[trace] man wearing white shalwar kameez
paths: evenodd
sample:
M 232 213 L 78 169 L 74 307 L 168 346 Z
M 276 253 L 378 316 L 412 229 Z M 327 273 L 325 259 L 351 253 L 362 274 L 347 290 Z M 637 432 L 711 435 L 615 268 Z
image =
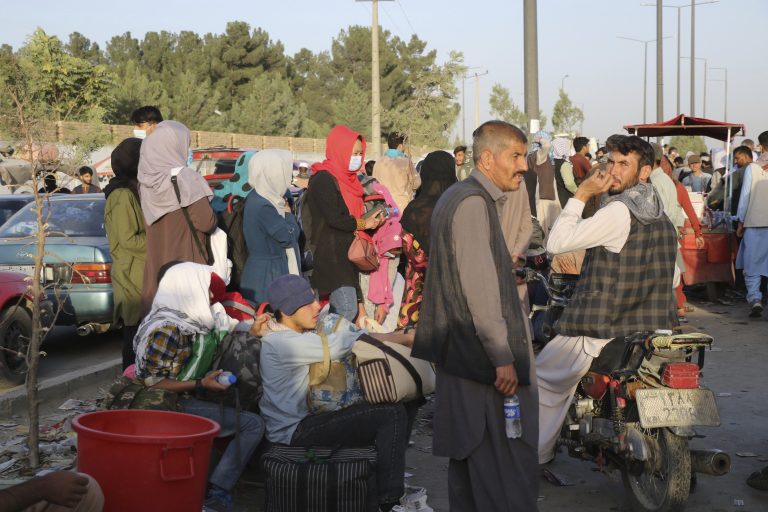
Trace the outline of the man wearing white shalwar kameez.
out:
M 539 391 L 539 463 L 545 463 L 552 460 L 558 435 L 579 380 L 588 370 L 592 361 L 611 339 L 644 330 L 672 327 L 676 323 L 673 283 L 677 242 L 676 230 L 665 214 L 658 194 L 647 181 L 654 164 L 654 151 L 648 143 L 637 137 L 615 136 L 610 150 L 607 170 L 596 173 L 582 183 L 567 204 L 550 232 L 546 249 L 551 253 L 558 254 L 580 250 L 587 250 L 581 278 L 570 303 L 556 327 L 558 335 L 548 343 L 535 360 Z M 585 203 L 593 197 L 607 192 L 603 206 L 589 219 L 581 219 Z
M 752 163 L 749 157 L 741 153 L 735 153 L 736 163 L 744 168 L 743 179 L 737 215 L 739 223 L 736 235 L 743 236 L 736 262 L 736 268 L 744 269 L 744 276 L 747 289 L 747 301 L 751 308 L 750 317 L 760 317 L 763 311 L 762 296 L 760 289 L 761 276 L 768 276 L 768 171 L 756 163 Z

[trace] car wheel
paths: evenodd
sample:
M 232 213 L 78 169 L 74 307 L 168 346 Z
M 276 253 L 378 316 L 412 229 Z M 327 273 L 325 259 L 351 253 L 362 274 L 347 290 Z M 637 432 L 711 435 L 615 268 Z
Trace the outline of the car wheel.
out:
M 14 305 L 7 308 L 0 315 L 0 365 L 0 385 L 5 387 L 18 385 L 24 382 L 27 371 L 26 354 L 32 332 L 32 319 L 30 313 L 23 307 Z

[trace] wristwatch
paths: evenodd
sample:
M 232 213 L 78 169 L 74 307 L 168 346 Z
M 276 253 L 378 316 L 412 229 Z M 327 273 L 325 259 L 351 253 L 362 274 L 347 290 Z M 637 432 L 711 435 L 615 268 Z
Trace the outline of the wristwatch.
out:
M 195 382 L 194 392 L 196 393 L 200 392 L 204 390 L 204 388 L 202 384 L 202 379 L 196 379 Z

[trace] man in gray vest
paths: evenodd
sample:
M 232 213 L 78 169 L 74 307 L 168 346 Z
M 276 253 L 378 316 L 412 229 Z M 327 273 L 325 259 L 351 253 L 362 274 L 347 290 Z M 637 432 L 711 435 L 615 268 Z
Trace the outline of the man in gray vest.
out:
M 480 126 L 473 134 L 473 157 L 475 168 L 467 179 L 455 184 L 442 195 L 434 210 L 431 222 L 432 237 L 422 305 L 412 355 L 437 363 L 436 407 L 433 423 L 433 454 L 449 458 L 449 502 L 452 510 L 468 510 L 529 512 L 537 510 L 538 478 L 536 459 L 538 428 L 536 384 L 531 345 L 516 288 L 513 266 L 500 221 L 505 208 L 506 192 L 519 190 L 526 170 L 527 139 L 521 130 L 506 122 L 490 121 Z M 504 398 L 516 394 L 519 400 L 523 435 L 519 438 L 508 438 L 505 433 Z
M 592 361 L 611 339 L 641 331 L 670 328 L 676 324 L 673 284 L 677 243 L 676 230 L 664 212 L 662 201 L 648 180 L 655 161 L 654 151 L 649 143 L 636 136 L 613 135 L 608 144 L 609 156 L 607 169 L 596 173 L 582 183 L 568 202 L 549 235 L 547 250 L 555 254 L 587 249 L 580 280 L 556 328 L 558 334 L 536 358 L 540 407 L 539 463 L 546 463 L 554 457 L 555 444 L 578 382 L 588 370 Z M 603 206 L 590 218 L 582 220 L 581 215 L 586 201 L 603 194 Z

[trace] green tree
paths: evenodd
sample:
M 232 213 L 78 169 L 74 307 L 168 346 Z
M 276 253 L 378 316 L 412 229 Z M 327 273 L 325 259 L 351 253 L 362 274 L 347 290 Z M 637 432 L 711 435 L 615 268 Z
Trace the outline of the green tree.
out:
M 449 141 L 449 134 L 459 115 L 460 107 L 455 100 L 457 93 L 456 81 L 465 71 L 462 53 L 452 52 L 447 62 L 441 66 L 434 64 L 434 51 L 426 56 L 425 66 L 413 66 L 409 71 L 410 92 L 390 111 L 385 112 L 384 118 L 394 130 L 404 134 L 411 145 L 424 145 L 434 147 L 445 147 Z M 423 53 L 423 47 L 419 51 Z
M 229 122 L 234 130 L 247 133 L 281 136 L 298 136 L 302 134 L 302 125 L 308 114 L 304 104 L 296 101 L 287 80 L 273 73 L 263 73 L 249 83 L 250 93 L 245 99 L 237 101 L 232 108 Z
M 509 91 L 499 83 L 493 85 L 489 100 L 490 110 L 490 114 L 494 117 L 505 121 L 520 127 L 525 130 L 528 122 L 526 114 L 515 105 L 510 96 Z
M 552 122 L 555 133 L 575 133 L 576 128 L 584 119 L 583 112 L 579 108 L 574 106 L 566 92 L 560 88 L 558 100 L 553 108 L 552 117 Z
M 368 140 L 370 140 L 371 132 L 371 109 L 370 96 L 369 92 L 361 89 L 354 80 L 348 79 L 340 97 L 333 101 L 335 124 L 343 124 L 362 134 Z
M 673 136 L 670 140 L 669 145 L 677 148 L 679 155 L 685 158 L 686 154 L 691 151 L 698 155 L 703 152 L 707 152 L 708 149 L 702 136 Z
M 212 90 L 210 83 L 207 79 L 201 82 L 197 78 L 192 70 L 180 74 L 174 82 L 174 87 L 168 100 L 167 113 L 163 112 L 165 117 L 179 121 L 192 129 L 206 129 L 214 123 L 215 109 L 220 100 L 220 96 L 218 92 Z
M 241 21 L 228 23 L 224 34 L 218 36 L 206 35 L 205 42 L 210 64 L 210 76 L 213 87 L 221 94 L 223 108 L 228 109 L 235 100 L 247 97 L 251 93 L 250 82 L 263 73 L 269 71 L 275 71 L 281 74 L 285 74 L 286 62 L 283 45 L 279 41 L 273 44 L 267 32 L 259 28 L 251 31 L 249 24 Z
M 129 124 L 130 116 L 135 109 L 145 105 L 153 105 L 166 112 L 169 107 L 169 99 L 166 91 L 162 83 L 150 79 L 142 70 L 138 61 L 129 60 L 125 63 L 120 76 L 116 81 L 112 90 L 113 102 L 112 107 L 105 117 L 106 122 L 116 124 Z
M 69 40 L 65 47 L 67 52 L 74 57 L 87 61 L 94 65 L 102 64 L 106 61 L 97 43 L 91 41 L 82 34 L 76 31 L 69 35 Z
M 51 118 L 56 121 L 74 120 L 89 121 L 101 121 L 110 105 L 109 91 L 112 86 L 114 78 L 105 65 L 94 65 L 83 59 L 65 53 L 63 43 L 55 36 L 49 36 L 41 29 L 37 29 L 26 44 L 19 52 L 20 61 L 29 81 L 34 101 L 45 106 Z

